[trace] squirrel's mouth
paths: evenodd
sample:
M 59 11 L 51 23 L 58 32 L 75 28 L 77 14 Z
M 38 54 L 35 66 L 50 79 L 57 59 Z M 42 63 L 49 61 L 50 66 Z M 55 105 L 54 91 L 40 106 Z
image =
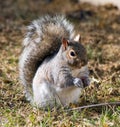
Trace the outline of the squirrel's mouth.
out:
M 83 86 L 84 88 L 90 85 L 90 78 L 85 76 L 80 77 L 81 81 L 82 79 Z

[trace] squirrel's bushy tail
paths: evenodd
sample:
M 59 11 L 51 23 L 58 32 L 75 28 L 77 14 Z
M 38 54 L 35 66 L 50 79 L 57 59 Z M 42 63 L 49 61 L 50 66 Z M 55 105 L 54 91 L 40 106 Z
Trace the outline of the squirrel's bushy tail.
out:
M 30 95 L 31 97 L 32 89 L 32 82 L 37 69 L 44 60 L 45 58 L 54 54 L 59 50 L 61 43 L 61 39 L 64 37 L 71 39 L 74 37 L 74 27 L 68 22 L 64 16 L 52 16 L 46 15 L 48 16 L 45 16 L 33 21 L 30 26 L 28 26 L 27 32 L 25 38 L 23 42 L 23 50 L 21 56 L 20 55 L 19 66 L 20 77 L 22 84 L 25 86 L 26 90 L 27 98 L 29 99 Z

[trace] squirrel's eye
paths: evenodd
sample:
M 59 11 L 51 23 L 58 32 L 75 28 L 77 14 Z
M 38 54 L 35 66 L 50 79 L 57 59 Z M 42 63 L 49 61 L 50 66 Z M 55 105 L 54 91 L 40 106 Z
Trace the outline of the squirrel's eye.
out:
M 75 57 L 76 55 L 74 51 L 70 51 L 70 56 Z

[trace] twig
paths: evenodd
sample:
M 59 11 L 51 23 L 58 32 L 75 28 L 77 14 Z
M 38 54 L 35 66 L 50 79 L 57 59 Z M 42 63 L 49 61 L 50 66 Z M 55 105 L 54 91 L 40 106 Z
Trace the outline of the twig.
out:
M 120 104 L 120 102 L 107 102 L 109 103 L 105 103 L 95 104 L 83 106 L 70 109 L 64 110 L 67 111 L 80 110 L 82 109 L 96 107 L 104 106 L 111 105 L 115 105 L 119 106 Z
M 94 67 L 92 67 L 92 69 L 96 77 L 101 81 L 102 81 L 100 77 L 97 73 Z

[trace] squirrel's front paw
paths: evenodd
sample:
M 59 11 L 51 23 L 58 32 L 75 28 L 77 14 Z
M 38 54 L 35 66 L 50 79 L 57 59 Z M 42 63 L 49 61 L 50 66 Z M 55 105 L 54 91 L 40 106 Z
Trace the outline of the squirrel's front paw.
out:
M 81 81 L 83 82 L 83 87 L 86 87 L 90 85 L 90 78 L 88 77 L 81 77 Z
M 75 78 L 73 81 L 73 82 L 75 86 L 83 88 L 83 83 L 81 79 L 79 78 Z

